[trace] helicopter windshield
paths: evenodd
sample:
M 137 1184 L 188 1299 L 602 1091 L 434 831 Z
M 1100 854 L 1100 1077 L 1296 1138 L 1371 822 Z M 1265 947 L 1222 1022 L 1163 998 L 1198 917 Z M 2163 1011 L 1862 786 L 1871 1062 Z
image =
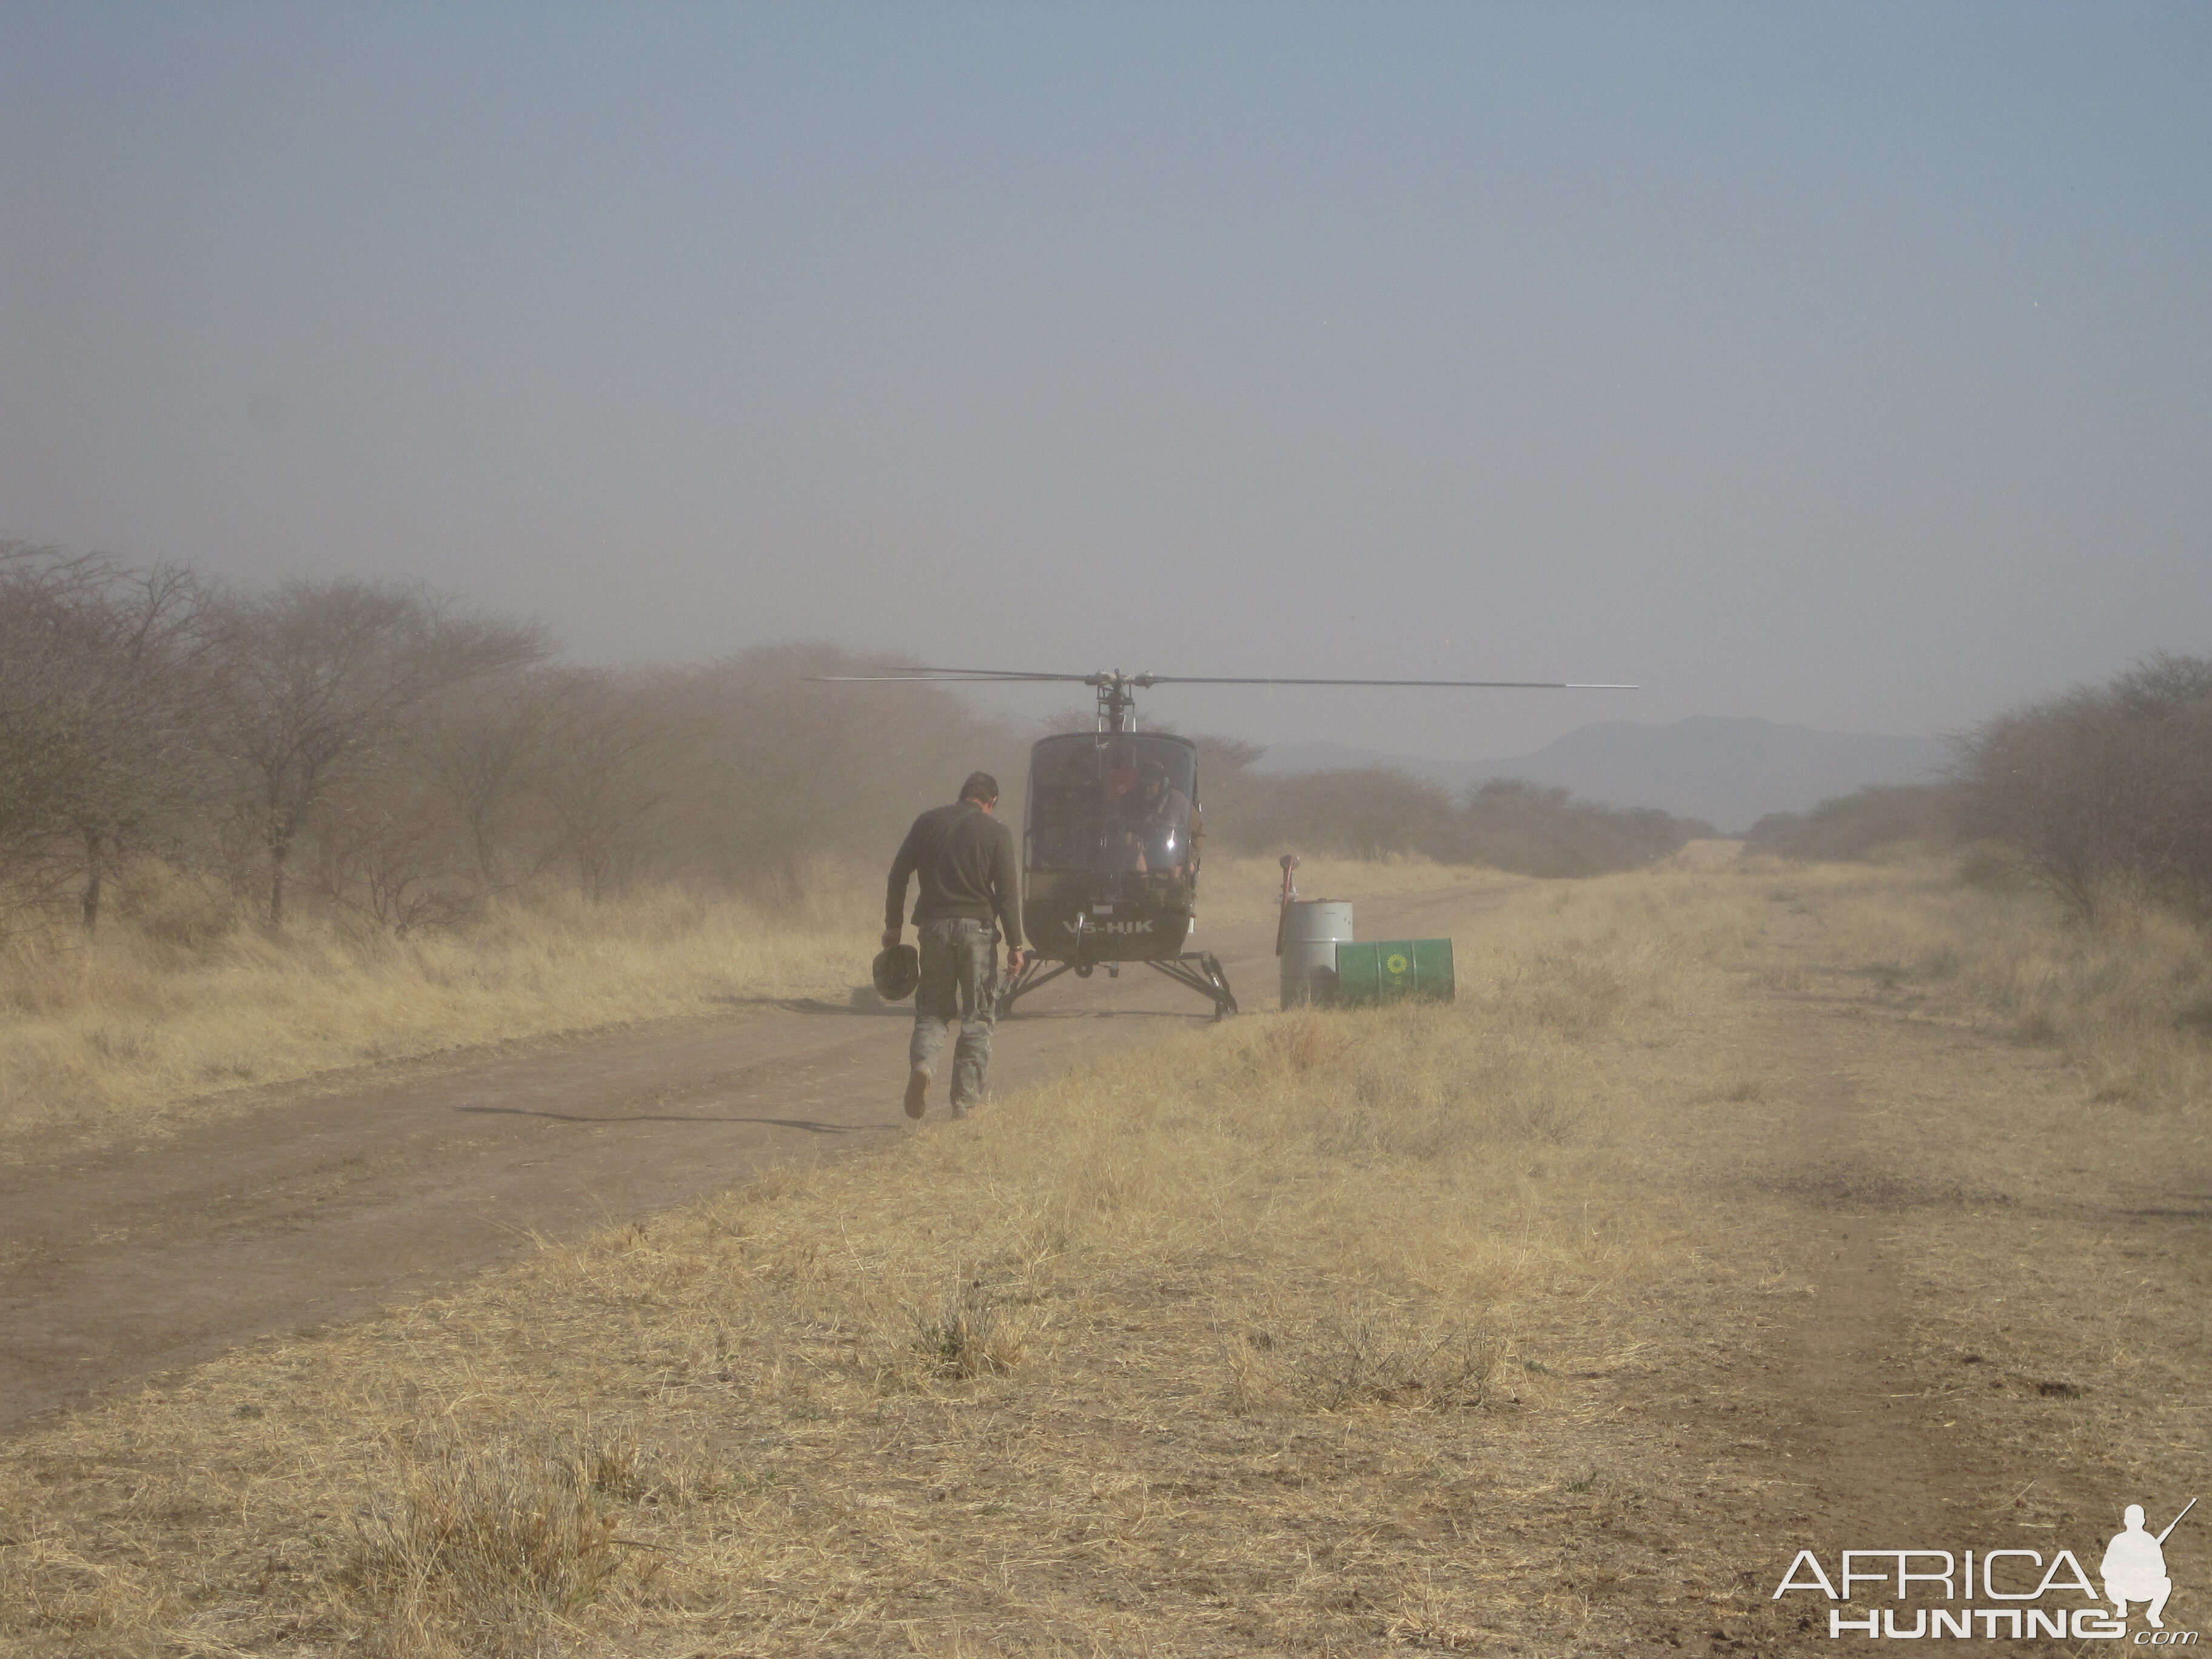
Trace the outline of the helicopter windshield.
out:
M 1032 750 L 1026 859 L 1031 870 L 1103 871 L 1187 875 L 1191 872 L 1194 754 L 1187 743 L 1147 733 L 1071 734 L 1042 741 Z

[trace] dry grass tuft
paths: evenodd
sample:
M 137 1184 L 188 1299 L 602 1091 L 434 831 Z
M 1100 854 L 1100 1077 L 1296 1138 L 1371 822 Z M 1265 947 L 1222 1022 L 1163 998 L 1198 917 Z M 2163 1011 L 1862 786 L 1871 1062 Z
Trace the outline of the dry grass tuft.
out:
M 1504 1337 L 1475 1325 L 1418 1326 L 1419 1310 L 1378 1307 L 1357 1291 L 1334 1307 L 1301 1321 L 1292 1318 L 1275 1322 L 1285 1328 L 1254 1328 L 1224 1354 L 1234 1408 L 1244 1413 L 1301 1408 L 1334 1413 L 1364 1405 L 1412 1407 L 1442 1412 L 1479 1410 L 1487 1403 L 1506 1351 Z
M 921 1358 L 927 1376 L 958 1381 L 1011 1371 L 1024 1358 L 1028 1343 L 1018 1322 L 1009 1319 L 982 1279 L 954 1284 L 936 1311 L 913 1310 L 914 1335 L 908 1350 Z M 902 1374 L 896 1366 L 888 1374 L 896 1376 Z
M 436 1441 L 402 1456 L 392 1490 L 373 1499 L 359 1520 L 352 1556 L 334 1578 L 357 1600 L 379 1646 L 395 1652 L 434 1652 L 448 1635 L 466 1638 L 461 1651 L 498 1651 L 528 1641 L 547 1620 L 572 1614 L 595 1599 L 620 1569 L 623 1547 L 609 1499 L 633 1486 L 637 1453 L 635 1443 L 622 1437 L 577 1447 L 540 1436 L 498 1436 L 480 1445 Z

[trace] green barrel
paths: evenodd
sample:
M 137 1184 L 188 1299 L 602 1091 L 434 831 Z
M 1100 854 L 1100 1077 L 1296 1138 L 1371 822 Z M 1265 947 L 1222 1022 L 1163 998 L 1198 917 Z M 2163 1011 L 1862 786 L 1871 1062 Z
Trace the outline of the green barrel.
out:
M 1407 999 L 1449 1002 L 1455 994 L 1452 940 L 1446 939 L 1338 944 L 1336 950 L 1336 1006 L 1345 1007 L 1364 1006 Z

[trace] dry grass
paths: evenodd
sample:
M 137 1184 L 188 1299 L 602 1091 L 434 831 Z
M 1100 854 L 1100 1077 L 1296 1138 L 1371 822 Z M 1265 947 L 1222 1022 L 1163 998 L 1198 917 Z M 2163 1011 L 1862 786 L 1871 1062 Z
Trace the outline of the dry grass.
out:
M 1804 922 L 1812 970 L 1829 966 L 1857 975 L 1894 1004 L 1995 1026 L 2030 1044 L 2056 1048 L 2087 1078 L 2094 1100 L 2168 1111 L 2212 1102 L 2212 936 L 2161 912 L 2117 910 L 2093 927 L 2068 920 L 2039 894 L 1993 892 L 1959 884 L 1948 860 L 1870 866 L 1796 866 L 1759 860 L 1743 866 L 1743 879 L 1761 885 Z
M 2031 945 L 2069 968 L 2080 998 L 2122 996 L 2087 969 L 2096 946 L 1917 872 L 1771 871 L 1750 865 L 1524 889 L 1458 942 L 1463 1000 L 1449 1007 L 1251 1017 L 1112 1058 L 975 1119 L 538 1256 L 453 1297 L 320 1338 L 270 1342 L 15 1443 L 0 1468 L 0 1652 L 33 1656 L 362 1653 L 404 1659 L 487 1655 L 1121 1654 L 1656 1650 L 1603 1623 L 1607 1606 L 1675 1608 L 1692 1637 L 1747 1597 L 1745 1514 L 1783 1483 L 1751 1466 L 1761 1439 L 1684 1440 L 1690 1419 L 1734 1411 L 1707 1383 L 1802 1309 L 1804 1281 L 1781 1266 L 1806 1206 L 1884 1209 L 1906 1224 L 1978 1229 L 1992 1254 L 2019 1249 L 1931 1172 L 1911 1192 L 1844 1169 L 1841 1193 L 1727 1184 L 1725 1152 L 1793 1086 L 1741 1034 L 1843 984 L 1898 1021 L 2001 1007 L 2002 963 Z M 2044 1290 L 2051 1321 L 2106 1294 L 2054 1259 Z M 1985 1341 L 1972 1286 L 1950 1285 L 1943 1342 Z M 1669 1496 L 1704 1491 L 1714 1533 L 1687 1547 Z M 1640 1376 L 1664 1416 L 1627 1415 Z M 1928 967 L 1947 927 L 1955 963 Z
M 461 1046 L 714 1011 L 746 998 L 842 995 L 865 981 L 878 930 L 880 887 L 872 873 L 823 870 L 806 908 L 769 910 L 734 899 L 707 901 L 670 890 L 596 905 L 562 896 L 507 903 L 468 929 L 395 939 L 375 929 L 311 922 L 281 938 L 220 927 L 205 899 L 187 886 L 142 877 L 140 913 L 88 941 L 72 933 L 0 943 L 0 1138 L 41 1127 L 135 1132 L 183 1115 L 239 1108 L 241 1089 Z M 1496 876 L 1413 860 L 1371 865 L 1316 860 L 1310 869 L 1332 895 L 1356 898 L 1497 883 Z M 1202 915 L 1215 928 L 1269 916 L 1280 872 L 1269 860 L 1209 860 Z
M 822 881 L 818 902 L 800 914 L 768 912 L 735 899 L 703 902 L 672 891 L 599 905 L 555 899 L 502 908 L 465 932 L 392 936 L 323 924 L 276 939 L 252 930 L 199 933 L 163 916 L 104 929 L 97 939 L 20 940 L 0 951 L 0 1135 L 47 1126 L 141 1128 L 182 1109 L 221 1109 L 214 1097 L 246 1086 L 467 1044 L 710 1011 L 745 997 L 838 994 L 864 979 L 879 903 L 859 878 L 837 874 Z
M 274 1344 L 200 1370 L 173 1392 L 112 1406 L 19 1446 L 0 1476 L 14 1541 L 0 1555 L 0 1627 L 25 1651 L 461 1654 L 911 1651 L 1300 1650 L 1397 1619 L 1474 1621 L 1483 1596 L 1449 1549 L 1495 1489 L 1588 1492 L 1591 1427 L 1564 1376 L 1633 1363 L 1628 1292 L 1679 1253 L 1680 1206 L 1640 1197 L 1638 1116 L 1652 1085 L 1624 1068 L 1704 982 L 1691 943 L 1650 937 L 1650 895 L 1624 888 L 1506 915 L 1462 954 L 1469 981 L 1497 988 L 1451 1007 L 1251 1018 L 1111 1060 L 970 1121 L 537 1258 L 460 1296 L 318 1341 Z

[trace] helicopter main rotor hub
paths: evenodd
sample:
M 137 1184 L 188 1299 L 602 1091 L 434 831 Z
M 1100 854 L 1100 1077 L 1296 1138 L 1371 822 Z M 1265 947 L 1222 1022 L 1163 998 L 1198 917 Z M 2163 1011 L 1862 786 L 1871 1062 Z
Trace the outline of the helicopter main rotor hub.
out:
M 1097 727 L 1102 732 L 1115 733 L 1132 732 L 1135 730 L 1134 691 L 1155 684 L 1155 677 L 1148 672 L 1127 675 L 1119 671 L 1102 671 L 1085 678 L 1083 682 L 1095 689 L 1097 705 Z

